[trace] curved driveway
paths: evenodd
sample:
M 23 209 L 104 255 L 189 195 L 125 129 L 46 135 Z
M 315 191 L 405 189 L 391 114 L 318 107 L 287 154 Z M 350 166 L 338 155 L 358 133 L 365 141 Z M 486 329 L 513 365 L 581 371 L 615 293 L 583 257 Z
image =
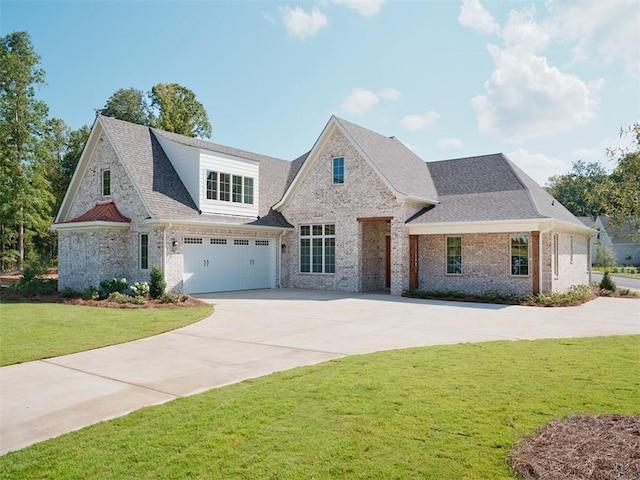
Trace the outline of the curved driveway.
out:
M 380 294 L 356 294 L 285 289 L 234 292 L 198 296 L 216 305 L 216 313 L 205 320 L 179 330 L 137 341 L 91 351 L 0 368 L 0 453 L 4 453 L 141 408 L 270 373 L 350 355 L 397 348 L 466 342 L 640 334 L 640 300 L 601 298 L 579 307 L 546 308 L 456 303 L 409 299 Z

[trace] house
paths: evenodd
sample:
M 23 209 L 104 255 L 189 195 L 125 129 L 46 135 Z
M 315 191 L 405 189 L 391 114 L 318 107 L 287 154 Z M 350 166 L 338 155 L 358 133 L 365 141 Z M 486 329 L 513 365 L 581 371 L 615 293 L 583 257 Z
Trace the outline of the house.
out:
M 287 287 L 336 290 L 350 292 L 388 290 L 397 295 L 408 289 L 453 289 L 473 293 L 495 290 L 503 293 L 524 294 L 565 290 L 574 285 L 588 283 L 590 238 L 593 233 L 506 157 L 498 154 L 426 163 L 394 137 L 387 137 L 332 116 L 309 152 L 290 162 L 105 117 L 98 116 L 52 229 L 59 233 L 59 288 L 84 289 L 110 277 L 126 277 L 130 282 L 147 280 L 152 266 L 162 267 L 170 291 L 196 293 L 243 289 Z
M 592 264 L 595 264 L 597 259 L 597 251 L 599 247 L 610 250 L 613 255 L 613 259 L 617 265 L 636 265 L 640 266 L 640 243 L 638 240 L 638 232 L 633 236 L 632 225 L 627 225 L 622 228 L 612 227 L 609 222 L 609 218 L 605 215 L 593 217 L 578 217 L 585 225 L 590 227 L 595 230 L 595 237 L 592 242 L 592 248 L 591 252 Z

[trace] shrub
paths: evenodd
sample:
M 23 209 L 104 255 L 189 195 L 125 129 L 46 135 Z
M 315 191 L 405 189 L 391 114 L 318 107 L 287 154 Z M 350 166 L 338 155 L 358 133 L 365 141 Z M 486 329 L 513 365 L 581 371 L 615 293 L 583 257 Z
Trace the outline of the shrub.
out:
M 157 265 L 152 268 L 150 275 L 149 294 L 151 298 L 158 299 L 165 293 L 166 287 L 166 282 L 164 278 L 164 273 Z
M 599 285 L 600 289 L 603 290 L 613 292 L 616 290 L 616 284 L 611 278 L 608 271 L 605 271 L 604 275 Z
M 179 294 L 175 295 L 170 293 L 163 293 L 158 299 L 160 303 L 175 303 L 184 302 L 188 300 L 189 296 L 186 294 Z
M 97 300 L 99 297 L 99 292 L 95 287 L 91 286 L 89 286 L 84 290 L 82 294 L 82 298 L 85 300 Z
M 532 303 L 541 306 L 563 306 L 572 305 L 588 301 L 592 296 L 592 289 L 587 285 L 573 285 L 568 291 L 563 293 L 553 292 L 546 294 L 529 295 L 523 298 L 523 303 Z
M 146 282 L 135 282 L 130 288 L 131 291 L 135 297 L 145 297 L 149 296 L 150 289 L 148 283 Z
M 615 255 L 612 249 L 606 246 L 599 242 L 597 246 L 596 254 L 596 258 L 595 265 L 601 267 L 611 267 L 615 265 Z
M 134 297 L 124 294 L 120 292 L 113 292 L 108 296 L 108 300 L 111 301 L 122 304 L 133 304 L 140 305 L 144 304 L 144 300 L 139 297 Z
M 61 298 L 75 298 L 80 296 L 82 294 L 71 288 L 67 287 L 59 292 Z
M 101 281 L 100 284 L 100 293 L 105 296 L 109 296 L 110 294 L 115 292 L 120 293 L 127 289 L 127 282 L 126 278 L 119 279 L 118 281 L 115 277 L 110 279 Z

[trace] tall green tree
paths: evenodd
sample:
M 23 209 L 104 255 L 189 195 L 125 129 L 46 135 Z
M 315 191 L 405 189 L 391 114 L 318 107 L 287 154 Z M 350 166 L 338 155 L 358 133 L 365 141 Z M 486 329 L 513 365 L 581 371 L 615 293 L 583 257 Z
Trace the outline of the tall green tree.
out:
M 212 130 L 207 114 L 202 104 L 197 100 L 195 95 L 191 90 L 176 83 L 167 84 L 159 83 L 153 87 L 150 93 L 151 105 L 157 112 L 154 122 L 156 128 L 193 137 L 210 138 Z
M 606 195 L 605 211 L 609 218 L 609 225 L 625 232 L 627 237 L 636 240 L 640 239 L 640 122 L 619 133 L 624 138 L 631 137 L 631 142 L 627 147 L 619 148 L 611 148 L 608 152 L 611 159 L 617 163 L 613 172 L 606 183 L 601 186 L 601 192 Z
M 577 216 L 596 216 L 604 213 L 606 191 L 601 188 L 608 180 L 608 175 L 604 167 L 597 162 L 588 163 L 581 160 L 573 162 L 571 171 L 566 174 L 552 176 L 548 181 L 545 189 L 572 213 Z
M 0 155 L 1 159 L 0 174 L 0 233 L 1 240 L 0 265 L 4 270 L 8 262 L 16 261 L 18 268 L 22 267 L 25 257 L 25 240 L 27 234 L 31 235 L 37 230 L 41 230 L 42 224 L 39 220 L 49 214 L 51 206 L 43 198 L 51 192 L 40 161 L 36 153 L 43 131 L 48 112 L 46 104 L 35 97 L 36 88 L 43 86 L 45 72 L 39 67 L 40 57 L 34 50 L 28 32 L 14 32 L 2 38 L 0 45 Z
M 143 91 L 133 88 L 123 88 L 116 91 L 107 101 L 103 108 L 97 110 L 98 113 L 107 116 L 133 123 L 148 126 L 152 124 L 152 117 L 150 108 L 148 104 L 147 99 Z

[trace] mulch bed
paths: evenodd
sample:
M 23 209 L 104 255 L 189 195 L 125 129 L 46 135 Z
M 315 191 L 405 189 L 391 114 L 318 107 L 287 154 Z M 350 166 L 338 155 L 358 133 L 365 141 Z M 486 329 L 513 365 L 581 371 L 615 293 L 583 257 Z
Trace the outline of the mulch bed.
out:
M 28 302 L 61 303 L 59 304 L 79 305 L 99 307 L 118 308 L 153 308 L 176 307 L 189 307 L 203 305 L 208 303 L 189 296 L 186 301 L 173 303 L 161 303 L 160 301 L 152 299 L 145 299 L 144 304 L 140 305 L 125 303 L 124 304 L 106 300 L 84 300 L 81 298 L 62 298 L 59 294 L 37 295 L 32 296 L 28 295 L 24 295 L 12 292 L 8 292 L 3 289 L 0 294 L 0 299 L 5 301 Z
M 510 455 L 511 465 L 520 480 L 625 480 L 640 479 L 640 416 L 609 414 L 607 415 L 578 415 L 556 420 L 543 427 L 535 434 L 517 445 Z

